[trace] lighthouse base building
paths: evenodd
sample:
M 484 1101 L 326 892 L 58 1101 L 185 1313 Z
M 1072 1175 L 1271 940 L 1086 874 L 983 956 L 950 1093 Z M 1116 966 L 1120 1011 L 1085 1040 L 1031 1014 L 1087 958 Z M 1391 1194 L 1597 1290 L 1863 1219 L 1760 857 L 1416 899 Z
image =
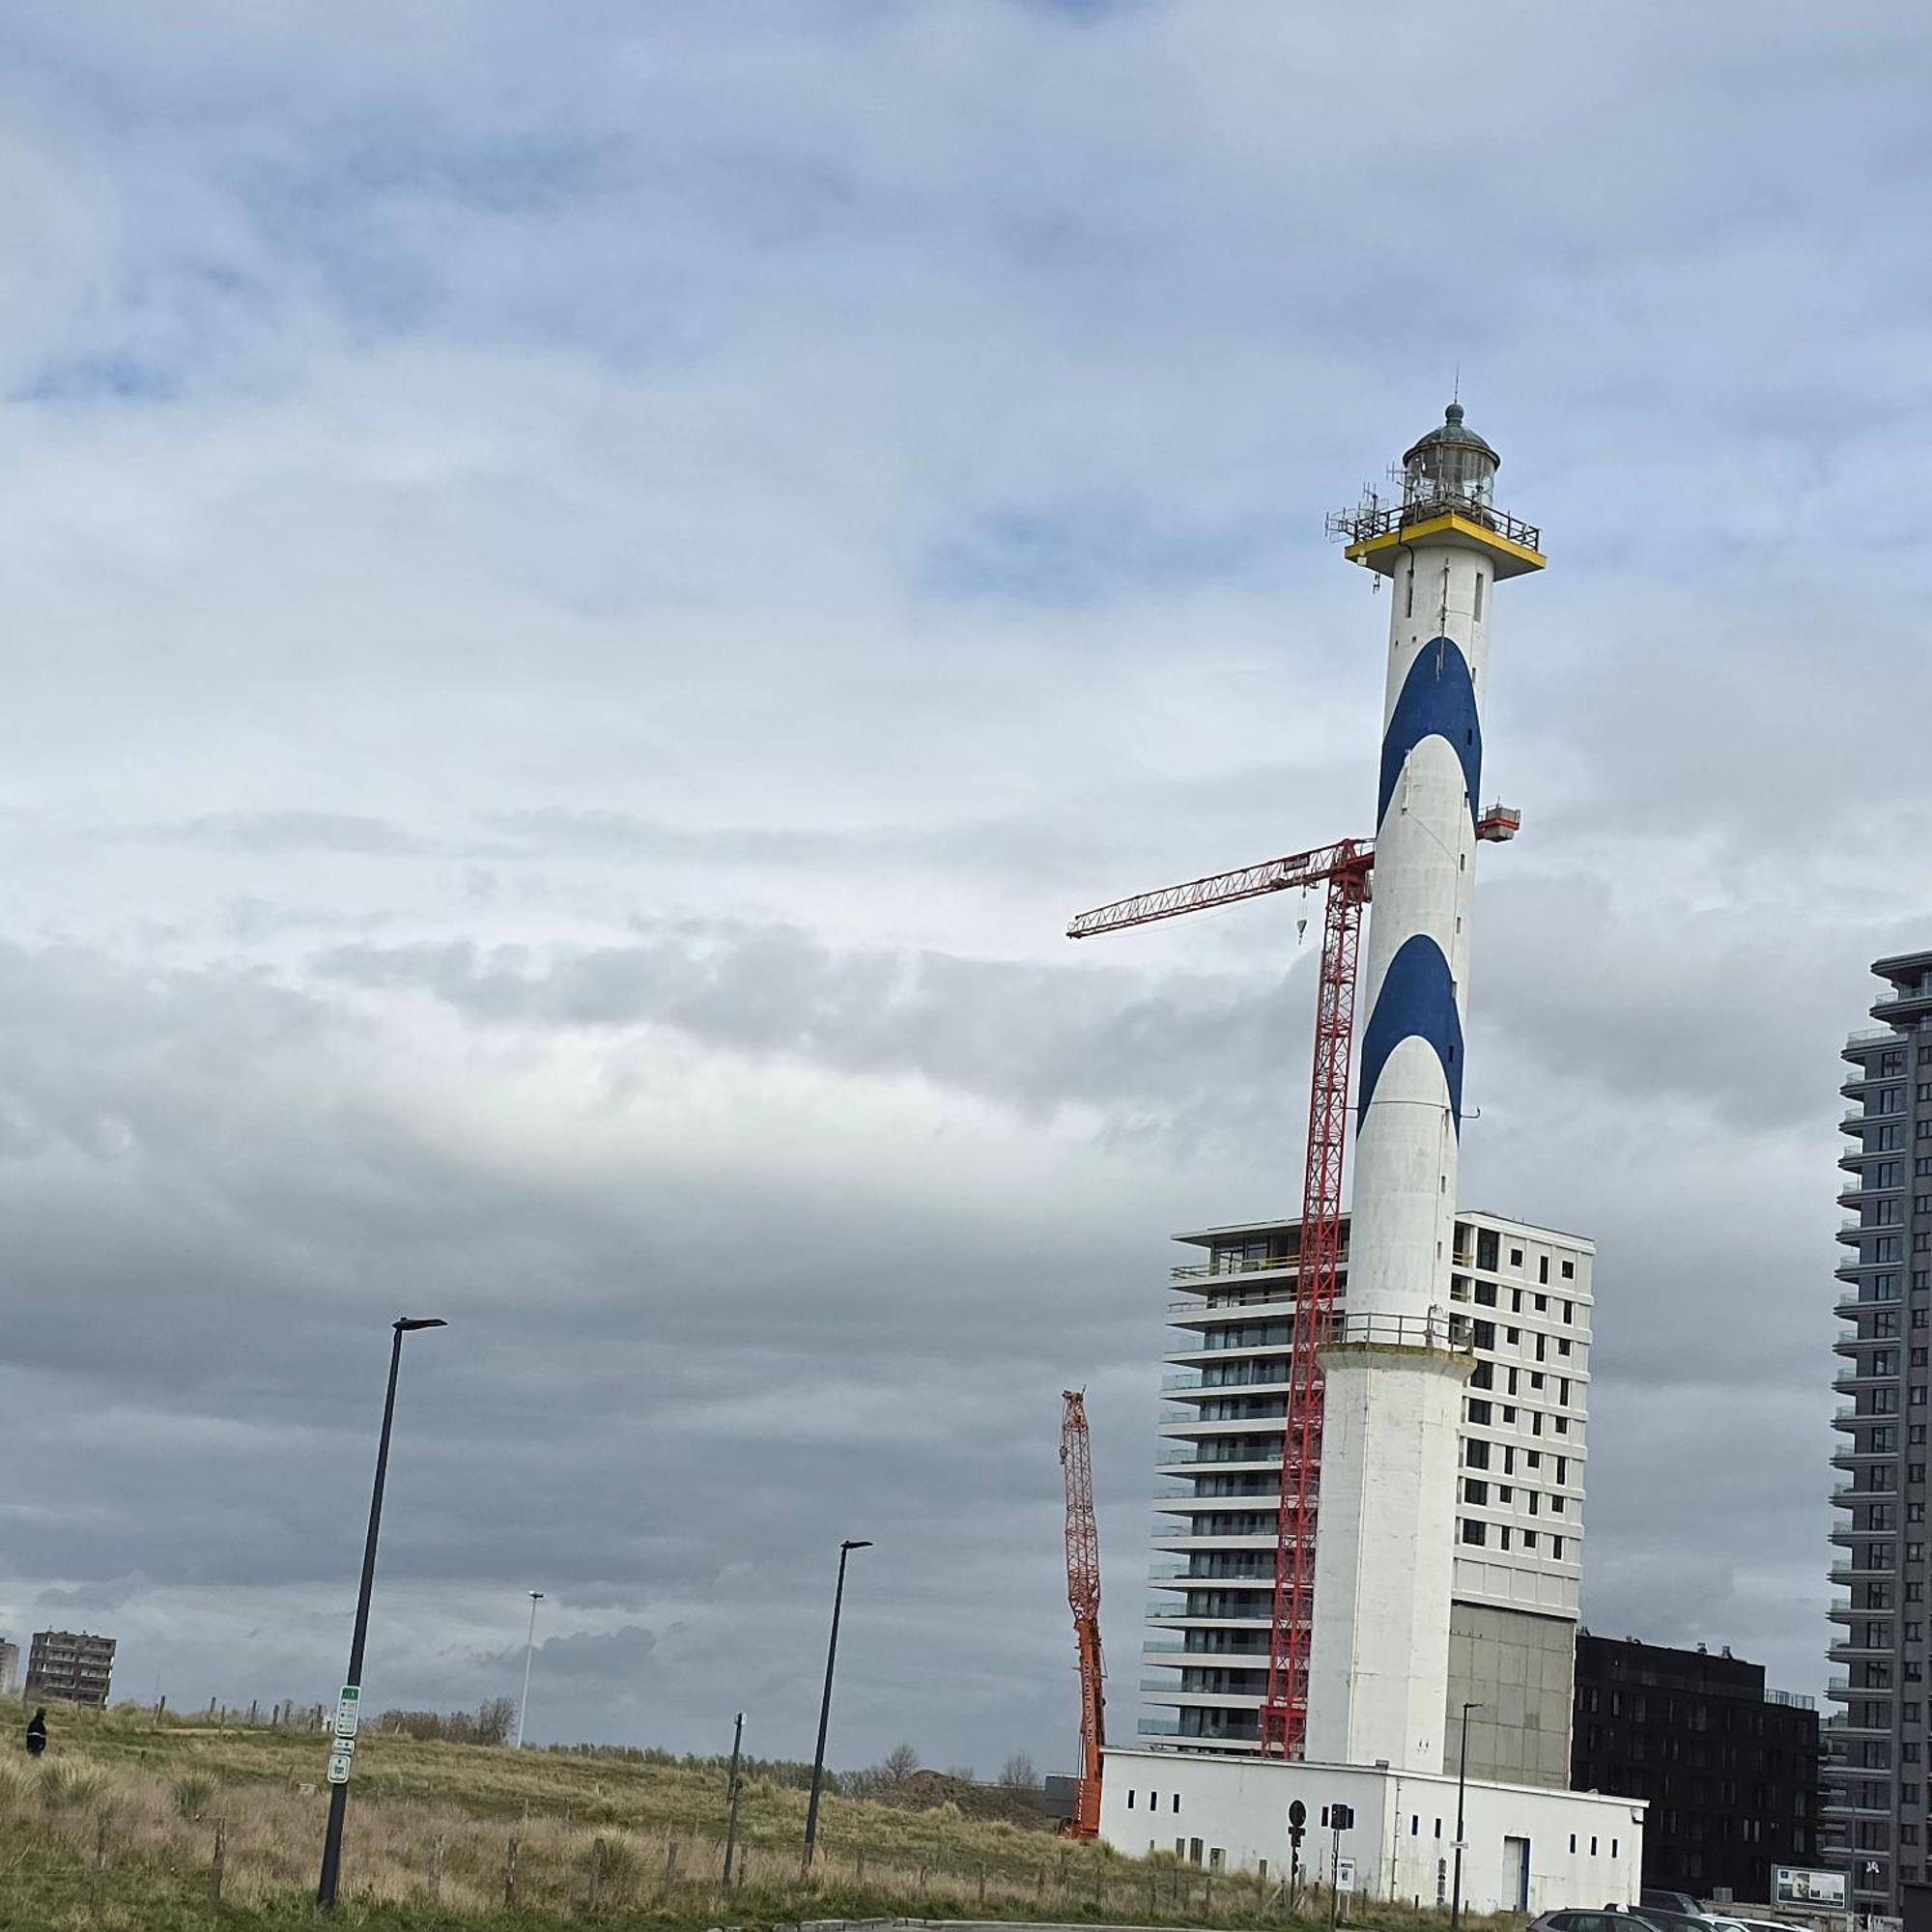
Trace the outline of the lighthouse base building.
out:
M 1430 1906 L 1450 1902 L 1459 1791 L 1456 1776 L 1254 1757 L 1215 1757 L 1167 1750 L 1109 1749 L 1105 1760 L 1100 1836 L 1122 1853 L 1167 1852 L 1205 1868 L 1288 1879 L 1295 1868 L 1288 1808 L 1298 1799 L 1308 1821 L 1298 1859 L 1302 1885 L 1331 1885 L 1339 1859 L 1343 1887 L 1360 1898 Z M 1463 1911 L 1466 1914 L 1529 1913 L 1635 1901 L 1641 1889 L 1644 1801 L 1469 1778 L 1463 1785 Z M 1339 1834 L 1321 1828 L 1321 1818 L 1337 1804 L 1350 1807 L 1352 1820 Z

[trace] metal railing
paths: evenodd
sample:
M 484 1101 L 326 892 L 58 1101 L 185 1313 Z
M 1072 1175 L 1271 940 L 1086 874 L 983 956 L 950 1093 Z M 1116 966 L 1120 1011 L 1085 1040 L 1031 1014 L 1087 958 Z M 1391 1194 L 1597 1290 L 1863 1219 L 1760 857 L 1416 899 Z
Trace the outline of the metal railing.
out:
M 1354 509 L 1330 514 L 1325 521 L 1328 533 L 1357 544 L 1448 515 L 1455 515 L 1492 531 L 1515 544 L 1540 552 L 1540 528 L 1466 496 L 1437 495 L 1422 500 L 1386 505 L 1370 502 Z
M 1254 1272 L 1299 1267 L 1299 1256 L 1277 1257 L 1236 1257 L 1220 1258 L 1204 1263 L 1175 1265 L 1171 1270 L 1171 1279 L 1176 1281 L 1207 1279 Z
M 1473 1318 L 1434 1307 L 1421 1317 L 1339 1313 L 1326 1340 L 1336 1344 L 1438 1349 L 1461 1352 L 1474 1352 Z

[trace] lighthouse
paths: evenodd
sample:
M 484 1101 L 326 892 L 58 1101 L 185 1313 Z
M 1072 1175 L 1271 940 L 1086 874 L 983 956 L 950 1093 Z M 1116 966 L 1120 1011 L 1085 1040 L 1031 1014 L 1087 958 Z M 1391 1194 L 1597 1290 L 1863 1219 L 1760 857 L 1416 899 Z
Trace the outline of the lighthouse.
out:
M 1464 1385 L 1473 1365 L 1465 1331 L 1449 1314 L 1491 624 L 1498 582 L 1543 567 L 1539 532 L 1495 509 L 1492 490 L 1500 459 L 1456 405 L 1404 455 L 1400 504 L 1369 503 L 1334 521 L 1349 541 L 1346 556 L 1388 580 L 1388 665 L 1378 782 L 1373 898 L 1362 984 L 1355 1172 L 1346 1301 L 1320 1357 L 1325 1387 L 1306 1747 L 1310 1761 L 1434 1773 L 1442 1770 L 1457 1515 L 1458 1435 Z

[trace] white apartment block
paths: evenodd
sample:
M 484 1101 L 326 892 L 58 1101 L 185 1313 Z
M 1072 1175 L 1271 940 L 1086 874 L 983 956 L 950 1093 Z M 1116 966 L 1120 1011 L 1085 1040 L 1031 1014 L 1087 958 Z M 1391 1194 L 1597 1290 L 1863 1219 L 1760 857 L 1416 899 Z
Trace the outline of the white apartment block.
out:
M 1463 1397 L 1446 1771 L 1457 1771 L 1462 1705 L 1470 1700 L 1469 1776 L 1567 1787 L 1582 1520 L 1594 1247 L 1588 1240 L 1484 1211 L 1456 1217 L 1451 1314 L 1468 1317 L 1476 1366 Z M 1291 1333 L 1297 1284 L 1300 1222 L 1263 1221 L 1175 1236 L 1205 1255 L 1175 1268 L 1170 1373 L 1164 1378 L 1156 1527 L 1144 1699 L 1160 1713 L 1140 1721 L 1143 1747 L 1227 1752 L 1255 1751 L 1265 1683 Z M 1336 1305 L 1347 1309 L 1347 1227 Z

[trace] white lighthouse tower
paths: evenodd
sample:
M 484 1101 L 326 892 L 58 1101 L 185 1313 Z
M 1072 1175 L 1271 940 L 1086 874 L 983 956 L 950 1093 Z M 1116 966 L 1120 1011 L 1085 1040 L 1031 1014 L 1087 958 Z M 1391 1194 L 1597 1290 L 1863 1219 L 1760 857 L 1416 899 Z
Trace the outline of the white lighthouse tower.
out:
M 1458 1425 L 1471 1356 L 1448 1315 L 1463 1069 L 1463 1043 L 1491 615 L 1497 582 L 1543 567 L 1538 532 L 1496 511 L 1492 497 L 1498 457 L 1451 404 L 1444 422 L 1406 452 L 1401 505 L 1370 505 L 1335 521 L 1350 541 L 1346 555 L 1391 580 L 1389 655 L 1379 774 L 1372 910 L 1364 973 L 1356 1159 L 1346 1309 L 1321 1357 L 1325 1389 L 1306 1749 L 1310 1761 L 1438 1773 L 1442 1766 L 1455 1542 Z

